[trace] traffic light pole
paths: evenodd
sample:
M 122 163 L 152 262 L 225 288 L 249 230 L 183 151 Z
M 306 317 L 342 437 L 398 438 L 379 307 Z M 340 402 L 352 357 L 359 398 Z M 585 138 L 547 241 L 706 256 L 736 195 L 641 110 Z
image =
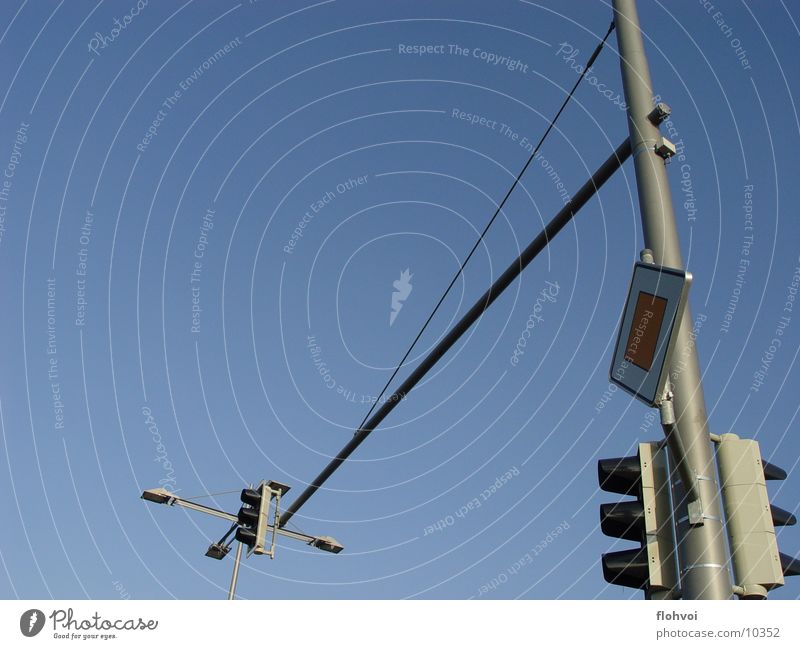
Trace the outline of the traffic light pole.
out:
M 693 322 L 690 309 L 687 305 L 679 330 L 673 363 L 670 373 L 677 426 L 673 433 L 678 443 L 669 445 L 676 463 L 684 462 L 696 478 L 702 510 L 702 524 L 689 524 L 686 503 L 676 502 L 676 517 L 681 575 L 681 594 L 684 599 L 731 599 L 732 587 L 713 456 L 696 349 L 690 337 Z M 683 263 L 664 160 L 654 151 L 661 134 L 658 128 L 648 117 L 653 109 L 653 94 L 648 62 L 645 53 L 635 0 L 613 0 L 617 38 L 625 99 L 628 107 L 628 120 L 645 244 L 653 252 L 654 264 L 683 269 Z M 675 457 L 676 448 L 683 448 L 683 457 Z
M 235 594 L 238 578 L 240 564 L 244 544 L 242 542 L 238 542 L 237 550 L 236 550 L 232 575 L 228 596 L 228 600 L 235 600 Z

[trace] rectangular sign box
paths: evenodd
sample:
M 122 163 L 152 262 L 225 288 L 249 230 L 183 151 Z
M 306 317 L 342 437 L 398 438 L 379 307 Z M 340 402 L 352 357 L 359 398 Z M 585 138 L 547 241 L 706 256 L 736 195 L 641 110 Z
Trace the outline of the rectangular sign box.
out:
M 686 303 L 692 275 L 683 270 L 661 267 L 648 263 L 636 262 L 626 304 L 623 313 L 610 372 L 610 380 L 650 406 L 656 406 L 662 398 L 668 377 L 673 347 Z

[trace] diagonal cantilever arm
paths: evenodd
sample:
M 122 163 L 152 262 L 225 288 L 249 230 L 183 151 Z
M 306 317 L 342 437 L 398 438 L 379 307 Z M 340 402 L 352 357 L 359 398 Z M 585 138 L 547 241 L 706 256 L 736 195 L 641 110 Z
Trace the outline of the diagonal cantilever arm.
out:
M 383 420 L 408 393 L 447 352 L 464 333 L 476 322 L 495 300 L 521 273 L 528 264 L 537 256 L 613 174 L 631 155 L 630 139 L 626 139 L 578 190 L 571 199 L 552 219 L 539 234 L 450 331 L 442 339 L 400 386 L 362 427 L 357 430 L 352 438 L 295 500 L 280 518 L 280 530 L 283 530 L 288 521 Z

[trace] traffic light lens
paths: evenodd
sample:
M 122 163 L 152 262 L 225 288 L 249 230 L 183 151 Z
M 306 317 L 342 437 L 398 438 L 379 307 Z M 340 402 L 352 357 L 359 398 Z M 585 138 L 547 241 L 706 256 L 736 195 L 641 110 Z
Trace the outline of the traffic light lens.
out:
M 604 534 L 612 537 L 625 539 L 637 542 L 642 542 L 645 530 L 645 522 L 644 507 L 642 501 L 627 501 L 625 502 L 601 504 L 600 511 L 601 529 Z
M 256 541 L 256 533 L 252 530 L 240 527 L 236 532 L 235 536 L 236 540 L 251 547 L 255 545 Z
M 241 498 L 240 498 L 242 502 L 258 509 L 261 501 L 261 494 L 259 491 L 252 489 L 243 489 L 241 493 Z
M 598 461 L 598 479 L 601 490 L 625 495 L 629 494 L 633 495 L 637 492 L 641 481 L 641 471 L 640 460 L 638 456 L 628 456 L 630 457 L 602 459 Z
M 797 519 L 794 514 L 776 506 L 770 504 L 771 513 L 774 526 L 792 526 L 797 523 Z
M 249 507 L 241 507 L 238 513 L 238 521 L 240 525 L 250 526 L 254 527 L 257 526 L 259 517 L 258 511 Z
M 646 549 L 642 548 L 608 553 L 602 555 L 602 565 L 604 577 L 607 582 L 618 585 L 639 589 L 647 589 L 649 577 L 649 567 Z

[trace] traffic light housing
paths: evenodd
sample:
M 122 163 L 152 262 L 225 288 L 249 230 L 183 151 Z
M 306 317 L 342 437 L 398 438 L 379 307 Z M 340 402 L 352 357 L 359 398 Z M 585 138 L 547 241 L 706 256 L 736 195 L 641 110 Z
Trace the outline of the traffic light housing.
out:
M 731 556 L 735 579 L 742 598 L 764 599 L 768 590 L 784 585 L 784 576 L 794 576 L 800 574 L 800 561 L 779 552 L 775 530 L 776 526 L 794 525 L 797 519 L 793 514 L 770 504 L 765 480 L 784 480 L 787 473 L 778 467 L 762 460 L 758 441 L 742 439 L 733 434 L 723 434 L 717 445 L 717 460 L 731 550 Z
M 608 536 L 639 542 L 639 548 L 602 554 L 602 567 L 605 580 L 610 583 L 644 590 L 647 598 L 674 598 L 677 592 L 677 575 L 667 454 L 667 449 L 656 442 L 639 443 L 637 455 L 621 458 L 602 459 L 598 461 L 598 477 L 601 490 L 624 495 L 632 495 L 636 499 L 617 503 L 605 503 L 600 506 L 601 530 Z
M 237 518 L 239 525 L 235 535 L 236 540 L 250 547 L 252 551 L 258 554 L 265 554 L 265 543 L 268 514 L 271 493 L 267 483 L 261 482 L 256 489 L 248 488 L 242 490 L 240 498 L 243 504 L 238 513 Z

